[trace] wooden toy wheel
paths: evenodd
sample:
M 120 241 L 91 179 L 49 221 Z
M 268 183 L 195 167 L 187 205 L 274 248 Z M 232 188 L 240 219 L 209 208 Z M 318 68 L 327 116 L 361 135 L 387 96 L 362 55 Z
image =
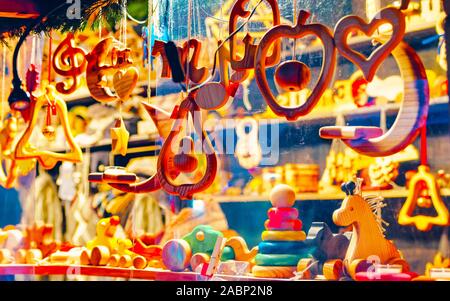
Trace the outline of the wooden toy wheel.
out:
M 297 272 L 303 272 L 302 280 L 303 279 L 313 279 L 313 277 L 310 266 L 313 264 L 313 259 L 309 258 L 300 259 L 297 265 Z
M 328 280 L 338 280 L 343 276 L 344 272 L 343 261 L 339 259 L 335 259 L 337 260 L 329 260 L 324 263 L 323 268 L 323 273 L 324 277 Z
M 401 265 L 402 267 L 402 273 L 409 272 L 409 269 L 410 271 L 409 265 L 406 260 L 405 260 L 401 258 L 396 258 L 389 260 L 388 264 L 391 265 Z
M 354 279 L 355 279 L 355 277 L 356 273 L 360 272 L 364 272 L 368 270 L 371 265 L 372 267 L 372 263 L 366 260 L 362 259 L 356 259 L 358 260 L 354 260 L 346 267 L 346 271 L 348 275 Z

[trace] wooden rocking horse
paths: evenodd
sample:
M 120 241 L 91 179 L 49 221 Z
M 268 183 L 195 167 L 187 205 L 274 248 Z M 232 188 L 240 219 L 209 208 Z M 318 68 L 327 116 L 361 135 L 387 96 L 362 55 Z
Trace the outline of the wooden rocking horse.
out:
M 372 198 L 368 197 L 364 197 L 360 195 L 360 189 L 358 189 L 359 193 L 355 191 L 357 187 L 354 182 L 347 182 L 340 187 L 347 195 L 340 208 L 334 211 L 333 216 L 334 223 L 339 226 L 348 226 L 352 225 L 352 237 L 344 259 L 344 269 L 348 275 L 355 279 L 356 273 L 368 270 L 375 263 L 382 265 L 400 265 L 402 268 L 402 272 L 409 272 L 409 265 L 402 257 L 400 252 L 392 241 L 385 238 L 381 224 L 376 214 L 372 209 L 371 202 Z

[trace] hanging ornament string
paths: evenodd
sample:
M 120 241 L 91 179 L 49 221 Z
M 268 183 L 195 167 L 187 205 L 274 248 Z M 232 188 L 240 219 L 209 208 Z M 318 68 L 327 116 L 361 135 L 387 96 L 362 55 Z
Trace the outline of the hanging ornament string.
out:
M 147 95 L 148 101 L 150 104 L 151 94 L 151 75 L 152 71 L 151 52 L 151 43 L 153 36 L 153 4 L 153 0 L 148 0 L 148 7 L 147 28 L 147 60 L 148 76 Z
M 49 42 L 48 59 L 48 83 L 52 82 L 51 81 L 51 74 L 52 68 L 51 70 L 52 53 L 52 41 L 53 43 L 52 35 L 52 31 L 50 31 L 49 36 Z
M 100 8 L 99 11 L 99 28 L 98 31 L 99 29 L 98 37 L 100 41 L 102 38 L 102 8 Z
M 293 0 L 293 26 L 295 26 L 297 11 L 297 0 Z M 295 60 L 296 60 L 296 51 L 297 39 L 294 39 L 293 46 L 293 55 L 292 59 Z
M 191 37 L 191 31 L 192 23 L 191 25 L 192 19 L 192 0 L 188 0 L 188 8 L 187 29 L 188 33 L 187 38 L 187 54 L 185 72 L 186 89 L 188 94 L 190 92 L 189 81 L 189 75 L 188 77 L 189 71 L 189 61 L 190 45 L 189 45 Z
M 2 46 L 2 71 L 1 90 L 1 100 L 0 107 L 1 105 L 0 112 L 0 124 L 2 123 L 4 114 L 4 110 L 5 92 L 6 70 L 6 46 L 4 43 Z
M 426 125 L 427 124 L 423 125 L 421 129 L 420 144 L 420 159 L 421 165 L 425 165 L 426 166 L 428 165 L 427 146 L 427 130 Z

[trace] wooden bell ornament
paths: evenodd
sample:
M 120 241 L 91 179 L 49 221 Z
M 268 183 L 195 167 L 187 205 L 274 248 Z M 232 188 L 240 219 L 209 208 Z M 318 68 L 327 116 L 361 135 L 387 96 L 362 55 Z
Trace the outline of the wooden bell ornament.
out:
M 86 55 L 87 64 L 86 71 L 86 80 L 88 88 L 93 98 L 100 102 L 110 102 L 118 100 L 124 101 L 129 98 L 137 83 L 138 77 L 138 72 L 136 68 L 132 66 L 131 53 L 131 49 L 127 48 L 123 49 L 116 45 L 117 41 L 111 36 L 99 42 L 90 53 Z M 111 64 L 105 63 L 110 60 Z
M 294 120 L 309 113 L 318 102 L 328 86 L 331 82 L 336 64 L 336 51 L 331 30 L 325 26 L 320 24 L 305 24 L 310 14 L 302 9 L 298 16 L 297 22 L 296 26 L 282 25 L 275 26 L 266 33 L 261 40 L 257 48 L 255 63 L 255 78 L 261 93 L 269 106 L 276 115 L 284 117 L 288 120 Z M 282 106 L 278 103 L 269 86 L 266 74 L 266 60 L 269 50 L 280 38 L 287 38 L 298 39 L 308 35 L 314 35 L 320 39 L 324 47 L 324 51 L 322 67 L 317 84 L 304 104 L 296 107 L 286 107 Z M 275 72 L 277 85 L 288 90 L 299 91 L 301 87 L 305 87 L 310 77 L 309 69 L 303 63 L 296 61 L 289 61 L 279 66 Z
M 445 226 L 450 225 L 450 221 L 449 212 L 439 193 L 439 188 L 435 178 L 430 172 L 429 166 L 423 165 L 418 166 L 418 172 L 410 179 L 408 197 L 399 212 L 398 221 L 399 225 L 409 225 L 413 224 L 421 231 L 430 231 L 433 225 Z M 412 215 L 416 206 L 425 207 L 431 207 L 431 204 L 437 212 L 436 216 Z M 425 191 L 425 194 L 421 193 Z
M 86 69 L 87 63 L 85 56 L 86 56 L 86 51 L 81 48 L 75 46 L 74 37 L 74 33 L 69 32 L 64 40 L 57 47 L 52 58 L 52 65 L 55 73 L 69 79 L 71 83 L 63 82 L 58 82 L 55 87 L 58 92 L 62 94 L 72 94 L 80 85 L 80 75 L 84 73 Z
M 32 110 L 33 114 L 29 123 L 24 133 L 17 143 L 14 158 L 20 160 L 37 159 L 42 166 L 46 169 L 50 169 L 54 167 L 58 161 L 81 162 L 82 160 L 82 153 L 81 149 L 75 141 L 71 132 L 68 117 L 67 108 L 65 102 L 56 94 L 55 87 L 47 85 L 45 94 L 37 99 L 32 105 Z M 59 118 L 68 145 L 71 151 L 67 153 L 57 153 L 50 151 L 38 150 L 34 147 L 29 145 L 29 140 L 33 131 L 36 126 L 39 112 L 42 107 L 48 105 L 49 101 L 55 106 L 52 109 Z
M 240 71 L 251 69 L 253 69 L 255 65 L 255 57 L 257 45 L 253 43 L 253 39 L 248 32 L 243 41 L 244 43 L 244 54 L 241 60 L 239 59 L 236 44 L 236 35 L 230 35 L 236 31 L 238 22 L 240 18 L 249 18 L 250 12 L 245 9 L 246 6 L 251 0 L 237 0 L 234 4 L 231 11 L 229 21 L 229 35 L 232 37 L 229 39 L 230 61 L 231 67 L 233 70 Z M 271 55 L 266 57 L 265 60 L 266 67 L 274 66 L 279 62 L 281 51 L 281 41 L 275 41 L 273 46 Z M 276 26 L 280 24 L 280 14 L 278 4 L 276 0 L 267 0 L 266 2 L 269 4 L 272 11 L 272 16 L 273 26 Z
M 426 124 L 429 106 L 429 87 L 424 66 L 416 52 L 407 44 L 401 40 L 391 53 L 398 64 L 404 85 L 403 98 L 399 112 L 394 123 L 388 131 L 384 133 L 381 128 L 360 126 L 356 127 L 336 126 L 321 128 L 319 134 L 322 138 L 332 139 L 339 138 L 350 148 L 363 155 L 375 157 L 388 156 L 396 153 L 404 149 L 416 139 L 422 127 Z M 374 66 L 369 66 L 366 60 L 354 58 L 358 56 L 354 52 L 350 55 L 364 73 L 366 77 L 371 78 L 381 62 L 389 53 L 381 53 L 377 51 L 389 51 L 392 46 L 387 46 L 388 42 L 375 51 L 375 55 L 367 61 Z M 404 16 L 400 11 L 390 8 L 386 13 L 385 9 L 383 15 L 389 20 L 382 22 L 371 22 L 366 32 L 371 33 L 380 25 L 386 22 L 393 24 L 394 34 L 403 33 L 404 29 L 395 29 L 396 25 L 402 27 L 404 23 Z M 358 19 L 352 19 L 341 24 L 357 29 L 361 28 Z M 337 38 L 336 43 L 341 52 L 346 46 L 338 45 L 343 42 Z M 337 29 L 344 31 L 349 31 L 340 25 Z M 391 40 L 396 41 L 399 37 L 392 37 Z
M 232 101 L 235 94 L 241 82 L 247 79 L 249 75 L 249 71 L 247 70 L 234 72 L 230 77 L 229 71 L 230 51 L 223 45 L 218 49 L 218 54 L 220 77 L 220 82 L 208 82 L 202 85 L 197 91 L 194 96 L 195 97 L 195 101 L 200 108 L 207 110 L 215 110 L 223 107 L 227 107 Z M 221 46 L 221 40 L 217 43 Z
M 183 199 L 191 198 L 193 194 L 200 192 L 208 188 L 213 182 L 215 178 L 217 170 L 217 158 L 214 150 L 208 138 L 206 133 L 202 128 L 202 123 L 199 114 L 199 108 L 194 99 L 195 92 L 188 94 L 188 95 L 175 110 L 173 116 L 175 120 L 170 133 L 163 145 L 158 158 L 158 177 L 162 188 L 169 194 L 178 195 Z M 192 154 L 183 154 L 184 159 L 178 159 L 178 163 L 181 164 L 189 162 L 188 166 L 183 166 L 177 165 L 174 161 L 177 155 L 173 150 L 173 145 L 172 145 L 182 129 L 182 123 L 187 120 L 190 112 L 194 123 L 194 128 L 202 143 L 202 150 L 206 157 L 206 169 L 203 176 L 197 183 L 187 184 L 176 185 L 173 181 L 181 171 L 192 171 L 193 161 L 185 159 Z

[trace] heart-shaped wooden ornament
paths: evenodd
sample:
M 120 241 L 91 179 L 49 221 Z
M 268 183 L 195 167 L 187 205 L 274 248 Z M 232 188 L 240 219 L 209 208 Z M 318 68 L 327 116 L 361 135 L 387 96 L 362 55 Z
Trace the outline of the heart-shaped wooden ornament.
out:
M 125 101 L 129 99 L 133 90 L 137 83 L 139 75 L 138 76 L 138 71 L 135 67 L 131 67 L 124 71 L 120 70 L 114 74 L 113 81 L 113 86 L 117 95 L 121 101 Z
M 383 9 L 377 13 L 370 23 L 366 23 L 363 19 L 357 16 L 347 16 L 343 18 L 336 24 L 334 36 L 336 46 L 340 54 L 352 62 L 360 68 L 363 73 L 366 80 L 370 82 L 374 77 L 376 72 L 380 65 L 398 45 L 402 41 L 405 31 L 405 15 L 398 9 L 393 7 L 389 7 Z M 362 31 L 366 36 L 372 36 L 383 24 L 392 24 L 392 34 L 390 39 L 374 50 L 368 58 L 359 52 L 354 50 L 348 45 L 347 40 L 348 35 L 356 30 Z

